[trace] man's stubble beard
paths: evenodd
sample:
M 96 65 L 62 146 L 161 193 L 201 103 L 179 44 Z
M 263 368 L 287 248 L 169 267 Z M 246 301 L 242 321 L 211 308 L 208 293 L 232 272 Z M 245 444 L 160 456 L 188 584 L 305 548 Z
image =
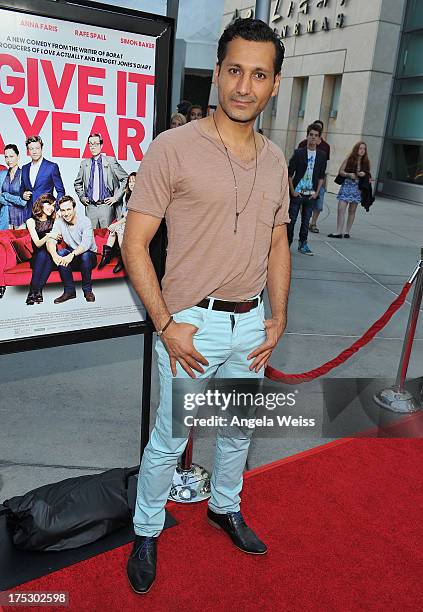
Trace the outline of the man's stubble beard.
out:
M 262 111 L 258 109 L 254 114 L 253 112 L 251 116 L 245 118 L 241 118 L 234 115 L 219 101 L 222 110 L 229 119 L 237 123 L 251 123 L 255 121 Z

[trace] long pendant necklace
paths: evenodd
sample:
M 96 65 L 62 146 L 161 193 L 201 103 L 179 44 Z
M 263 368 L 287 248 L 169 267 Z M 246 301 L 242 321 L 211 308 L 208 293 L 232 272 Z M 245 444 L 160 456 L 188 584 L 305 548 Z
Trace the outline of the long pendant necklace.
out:
M 250 200 L 255 184 L 257 172 L 257 148 L 255 139 L 253 131 L 253 136 L 255 151 L 255 170 L 254 177 L 251 189 L 249 195 L 245 204 L 242 209 L 238 212 L 238 187 L 236 177 L 232 163 L 229 155 L 228 150 L 223 140 L 219 130 L 217 126 L 215 118 L 213 113 L 213 119 L 215 127 L 224 148 L 230 165 L 233 176 L 234 181 L 235 197 L 235 211 L 234 234 L 238 233 L 237 232 L 238 224 L 238 220 L 239 216 L 243 213 L 247 206 Z

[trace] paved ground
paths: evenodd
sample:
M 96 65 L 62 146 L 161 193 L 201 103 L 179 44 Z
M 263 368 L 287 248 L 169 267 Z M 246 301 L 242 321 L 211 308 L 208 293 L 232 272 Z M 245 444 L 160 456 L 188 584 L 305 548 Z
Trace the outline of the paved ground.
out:
M 118 466 L 134 465 L 138 462 L 142 356 L 143 344 L 141 337 L 131 337 L 29 352 L 0 357 L 0 501 L 45 483 Z M 274 353 L 272 366 L 288 372 L 302 372 L 318 366 L 346 348 L 382 314 L 400 290 L 419 258 L 422 243 L 423 206 L 379 198 L 368 215 L 360 206 L 350 240 L 330 240 L 326 234 L 335 230 L 336 204 L 335 197 L 329 194 L 319 224 L 321 234 L 309 236 L 315 257 L 301 256 L 293 247 L 293 275 L 287 332 Z M 344 365 L 332 373 L 332 377 L 382 377 L 394 379 L 400 354 L 409 305 L 405 305 L 374 341 Z M 248 467 L 256 466 L 322 443 L 321 439 L 279 439 L 253 439 Z M 410 378 L 423 376 L 423 319 L 420 318 L 409 370 Z M 212 466 L 213 443 L 201 438 L 195 446 L 194 459 L 208 468 Z M 153 413 L 158 397 L 157 373 L 153 371 Z

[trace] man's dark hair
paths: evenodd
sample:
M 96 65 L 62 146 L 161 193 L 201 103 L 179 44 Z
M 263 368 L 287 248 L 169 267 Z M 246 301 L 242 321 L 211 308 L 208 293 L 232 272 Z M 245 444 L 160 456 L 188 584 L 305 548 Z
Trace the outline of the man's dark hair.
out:
M 322 133 L 322 128 L 320 124 L 318 123 L 313 123 L 307 126 L 307 137 L 311 131 L 317 131 L 319 135 L 320 137 Z
M 275 32 L 263 21 L 251 18 L 245 19 L 238 19 L 226 27 L 221 36 L 218 43 L 217 58 L 217 63 L 220 67 L 226 55 L 228 43 L 237 38 L 241 38 L 245 40 L 257 42 L 272 42 L 275 47 L 275 52 L 274 69 L 275 75 L 280 73 L 285 53 L 285 49 L 282 41 L 279 35 Z
M 320 124 L 322 129 L 323 132 L 324 126 L 323 120 L 322 122 L 319 118 L 318 120 L 316 120 L 312 123 L 316 124 Z
M 43 142 L 40 136 L 39 135 L 35 135 L 27 138 L 25 142 L 26 147 L 27 147 L 32 143 L 39 143 L 43 148 Z
M 100 133 L 91 133 L 86 141 L 89 142 L 90 138 L 94 137 L 98 137 L 99 139 L 100 145 L 104 144 L 103 143 L 103 139 Z
M 76 203 L 73 197 L 72 197 L 68 195 L 65 195 L 61 197 L 58 202 L 58 206 L 59 208 L 62 203 L 68 202 L 68 201 L 72 203 L 73 208 L 77 207 L 76 206 Z

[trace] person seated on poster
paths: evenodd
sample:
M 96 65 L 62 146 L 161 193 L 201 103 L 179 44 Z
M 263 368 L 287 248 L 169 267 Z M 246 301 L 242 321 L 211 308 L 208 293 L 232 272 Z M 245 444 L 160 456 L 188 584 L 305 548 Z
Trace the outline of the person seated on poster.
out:
M 85 208 L 87 217 L 91 220 L 92 228 L 107 228 L 115 217 L 114 204 L 117 208 L 116 216 L 120 216 L 119 203 L 123 196 L 128 175 L 115 158 L 102 154 L 103 139 L 99 133 L 92 133 L 88 138 L 88 143 L 92 158 L 82 160 L 74 185 L 75 191 Z
M 43 157 L 43 141 L 39 135 L 27 137 L 26 143 L 27 151 L 32 161 L 22 167 L 21 186 L 20 195 L 27 203 L 24 219 L 24 223 L 32 214 L 32 207 L 36 200 L 42 195 L 46 193 L 53 195 L 56 190 L 56 199 L 58 200 L 65 195 L 65 191 L 58 164 L 48 160 Z
M 27 305 L 39 304 L 43 302 L 42 292 L 53 268 L 53 260 L 46 247 L 47 239 L 61 240 L 61 234 L 52 232 L 56 216 L 55 207 L 55 198 L 49 194 L 44 194 L 36 200 L 33 206 L 32 217 L 27 220 L 26 225 L 32 240 L 33 252 L 31 260 L 32 273 L 29 291 L 26 301 Z
M 0 218 L 3 218 L 0 222 L 0 229 L 17 229 L 25 227 L 25 220 L 27 202 L 20 197 L 21 181 L 21 169 L 18 164 L 19 158 L 19 150 L 15 144 L 7 144 L 4 149 L 4 155 L 6 163 L 8 167 L 5 172 L 4 178 L 0 178 Z
M 58 202 L 61 217 L 56 217 L 51 233 L 52 235 L 47 242 L 47 249 L 57 267 L 64 286 L 64 293 L 53 301 L 56 305 L 77 297 L 72 271 L 79 270 L 82 278 L 82 288 L 86 302 L 94 302 L 95 298 L 92 288 L 92 270 L 96 264 L 96 255 L 97 249 L 90 220 L 82 214 L 77 214 L 76 203 L 72 196 L 64 195 Z M 57 234 L 61 237 L 66 244 L 66 248 L 57 250 Z
M 113 273 L 119 273 L 124 267 L 120 251 L 123 239 L 127 215 L 128 211 L 127 204 L 130 198 L 135 184 L 136 172 L 132 172 L 128 178 L 125 190 L 124 203 L 120 219 L 110 225 L 108 229 L 110 233 L 106 243 L 103 247 L 103 251 L 102 258 L 98 266 L 99 271 L 103 268 L 111 261 L 113 249 L 117 240 L 119 248 L 119 255 L 117 263 L 113 269 Z

